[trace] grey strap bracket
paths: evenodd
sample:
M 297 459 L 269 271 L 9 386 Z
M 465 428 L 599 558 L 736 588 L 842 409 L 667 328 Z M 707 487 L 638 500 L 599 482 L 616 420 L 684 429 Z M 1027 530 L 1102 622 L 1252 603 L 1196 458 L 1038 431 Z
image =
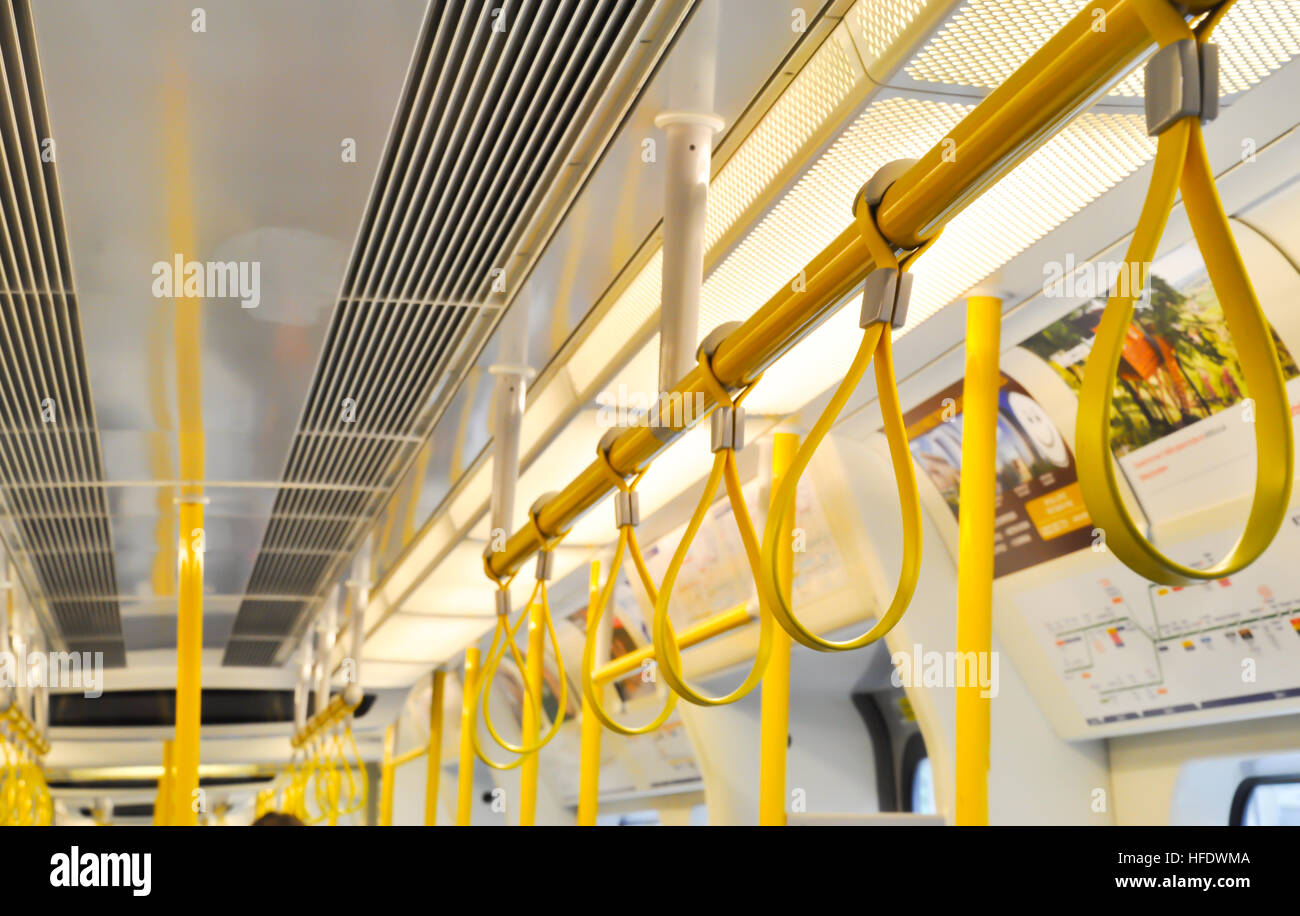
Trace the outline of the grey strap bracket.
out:
M 639 496 L 635 490 L 622 490 L 615 493 L 614 500 L 616 528 L 635 527 L 640 523 L 639 504 Z
M 913 278 L 909 273 L 892 268 L 877 268 L 870 273 L 864 282 L 860 327 L 864 329 L 875 323 L 889 323 L 895 330 L 905 325 Z M 873 219 L 889 188 L 915 165 L 916 159 L 899 159 L 887 163 L 876 171 L 860 191 L 854 205 L 855 215 L 863 205 L 867 207 Z
M 711 415 L 711 451 L 715 454 L 724 450 L 740 451 L 744 444 L 744 408 L 736 406 L 718 406 Z
M 897 330 L 905 325 L 913 282 L 911 273 L 891 268 L 878 268 L 870 273 L 864 282 L 860 326 L 864 329 L 875 323 L 887 323 Z
M 539 551 L 536 558 L 535 575 L 535 579 L 539 581 L 550 581 L 553 575 L 554 563 L 553 564 L 554 557 L 552 551 L 548 549 Z
M 1187 117 L 1197 117 L 1204 123 L 1214 120 L 1219 112 L 1219 56 L 1217 44 L 1199 44 L 1195 39 L 1183 39 L 1159 49 L 1145 66 L 1145 112 L 1148 136 L 1157 137 L 1174 124 Z

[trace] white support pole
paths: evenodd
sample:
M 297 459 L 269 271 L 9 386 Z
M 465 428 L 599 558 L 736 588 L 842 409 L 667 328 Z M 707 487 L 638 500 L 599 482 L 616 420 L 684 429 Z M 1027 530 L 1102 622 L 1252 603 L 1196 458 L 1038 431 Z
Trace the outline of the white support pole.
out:
M 523 290 L 500 323 L 497 361 L 488 369 L 495 378 L 493 412 L 493 483 L 491 495 L 490 522 L 494 539 L 500 532 L 508 536 L 512 529 L 516 486 L 519 468 L 520 436 L 528 381 L 534 372 L 527 366 L 528 292 Z
M 27 675 L 28 670 L 27 657 L 31 649 L 30 633 L 26 602 L 19 603 L 20 592 L 15 591 L 10 624 L 10 638 L 19 674 L 15 691 L 18 708 L 29 718 L 32 714 L 32 695 Z
M 55 675 L 55 667 L 48 664 L 49 652 L 48 642 L 45 633 L 38 629 L 34 640 L 36 648 L 46 662 L 46 669 L 48 676 L 41 681 L 35 688 L 33 692 L 33 716 L 32 721 L 36 728 L 39 735 L 43 738 L 48 738 L 50 684 L 49 677 Z
M 337 631 L 338 595 L 337 587 L 331 586 L 325 602 L 318 616 L 316 630 L 317 637 L 316 654 L 316 693 L 315 710 L 318 714 L 329 702 L 333 655 Z
M 346 677 L 345 700 L 350 703 L 359 702 L 361 698 L 362 672 L 362 657 L 365 635 L 364 621 L 370 595 L 372 540 L 368 537 L 354 559 L 351 575 L 346 584 L 349 591 L 351 609 L 348 624 L 347 657 L 352 661 Z
M 654 123 L 666 132 L 659 377 L 659 392 L 668 392 L 695 365 L 695 351 L 700 339 L 699 326 L 700 294 L 703 277 L 708 191 L 714 135 L 724 127 L 724 121 L 712 112 L 719 12 L 717 0 L 702 0 L 683 36 L 670 64 L 670 110 L 658 114 Z
M 11 652 L 12 648 L 10 633 L 10 608 L 14 603 L 14 571 L 12 562 L 7 553 L 0 556 L 0 653 Z
M 313 651 L 314 645 L 314 632 L 310 632 L 302 639 L 300 648 L 301 660 L 298 677 L 295 685 L 294 700 L 294 710 L 295 732 L 300 733 L 304 730 L 308 719 L 308 703 L 313 681 L 314 665 Z

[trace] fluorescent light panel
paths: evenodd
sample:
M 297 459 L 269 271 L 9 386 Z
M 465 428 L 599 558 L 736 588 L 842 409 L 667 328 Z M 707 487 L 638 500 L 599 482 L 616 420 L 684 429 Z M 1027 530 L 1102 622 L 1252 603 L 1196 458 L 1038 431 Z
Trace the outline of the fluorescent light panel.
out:
M 1141 114 L 1084 113 L 953 219 L 938 241 L 913 269 L 916 277 L 907 323 L 896 338 L 921 323 L 1142 165 L 1154 152 L 1154 145 L 1146 136 Z M 744 303 L 747 313 L 771 290 L 791 275 L 843 229 L 857 180 L 890 158 L 918 154 L 966 114 L 967 106 L 906 97 L 879 99 L 847 130 L 710 279 L 707 300 L 718 308 Z M 839 380 L 860 338 L 853 309 L 845 309 L 776 363 L 746 403 L 754 413 L 790 414 Z M 863 171 L 853 171 L 853 163 L 869 164 Z M 761 280 L 757 288 L 747 288 L 748 282 Z
M 969 0 L 904 70 L 917 81 L 986 90 L 998 87 L 1084 7 L 1079 0 Z M 1292 0 L 1252 0 L 1234 5 L 1215 31 L 1214 42 L 1220 46 L 1221 92 L 1226 95 L 1244 91 L 1300 53 L 1300 4 Z M 1110 92 L 1111 97 L 1140 99 L 1144 93 L 1143 71 L 1139 67 Z

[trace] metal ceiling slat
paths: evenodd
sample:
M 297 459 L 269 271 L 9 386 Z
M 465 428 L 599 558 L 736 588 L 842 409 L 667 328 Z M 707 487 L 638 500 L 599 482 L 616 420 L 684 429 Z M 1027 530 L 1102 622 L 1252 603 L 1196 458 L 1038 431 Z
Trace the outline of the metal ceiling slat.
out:
M 501 70 L 507 60 L 532 60 L 529 69 L 537 67 L 542 56 L 537 47 L 526 48 L 521 52 L 508 45 L 497 59 L 492 79 L 496 80 L 504 72 L 507 85 L 494 92 L 488 86 L 482 91 L 492 99 L 492 106 L 473 105 L 474 116 L 468 123 L 463 116 L 472 103 L 458 104 L 454 124 L 443 117 L 431 142 L 432 149 L 454 147 L 463 153 L 455 157 L 427 157 L 414 186 L 423 201 L 414 225 L 402 224 L 406 240 L 401 258 L 392 260 L 385 274 L 385 283 L 369 292 L 378 295 L 403 295 L 396 290 L 405 287 L 405 279 L 410 273 L 412 256 L 423 257 L 431 228 L 441 226 L 448 212 L 460 212 L 462 220 L 469 214 L 468 208 L 456 209 L 456 204 L 469 182 L 463 181 L 464 171 L 481 155 L 481 145 L 471 139 L 476 133 L 480 138 L 485 128 L 474 129 L 476 125 L 492 121 L 506 99 L 513 99 L 511 111 L 525 102 L 525 94 L 518 85 L 510 85 L 510 77 L 519 75 L 520 71 Z M 524 42 L 531 34 L 525 23 L 518 23 L 510 32 L 512 38 Z M 494 148 L 507 138 L 504 129 L 495 132 Z M 480 68 L 467 92 L 473 91 L 482 72 L 482 57 Z M 482 182 L 486 169 L 476 168 L 476 177 Z M 454 198 L 447 188 L 459 188 Z M 560 15 L 552 18 L 552 28 Z M 545 37 L 538 34 L 538 45 Z M 396 267 L 396 276 L 389 273 Z
M 337 404 L 342 397 L 351 397 L 351 393 L 346 394 L 350 381 L 366 370 L 369 366 L 358 366 L 355 359 L 349 359 L 345 357 L 341 362 L 348 366 L 350 371 L 347 376 L 347 380 L 339 381 L 336 373 L 336 386 L 333 392 L 321 401 L 322 409 L 328 409 L 327 405 L 333 403 Z M 373 359 L 378 357 L 377 349 L 371 342 L 372 333 L 371 322 L 367 320 L 353 342 L 353 352 L 368 353 Z M 390 192 L 385 194 L 385 198 L 391 198 L 391 188 L 404 187 L 407 183 L 407 173 L 404 165 L 395 164 L 390 177 Z M 397 310 L 390 307 L 378 309 L 366 309 L 367 319 L 375 312 L 384 312 L 384 327 L 390 323 L 394 314 Z M 413 134 L 410 128 L 411 119 L 417 115 L 417 109 L 413 108 L 408 114 L 407 122 L 404 131 L 406 140 Z M 365 404 L 368 408 L 371 400 L 358 392 L 356 399 L 358 406 Z M 430 101 L 425 102 L 432 107 L 432 100 L 438 93 L 421 93 L 419 97 L 423 97 Z M 482 9 L 480 16 L 480 26 L 486 22 L 487 9 Z M 464 110 L 465 106 L 455 106 L 446 105 L 441 106 L 444 111 L 450 108 Z M 479 29 L 478 34 L 491 34 L 491 30 Z M 391 231 L 392 222 L 391 215 L 394 209 L 390 207 L 389 231 Z M 396 200 L 397 204 L 401 203 L 402 195 L 398 194 Z M 409 152 L 404 161 L 409 162 L 411 156 Z M 478 54 L 478 58 L 482 61 L 484 55 Z M 464 34 L 465 30 L 461 28 L 460 33 Z M 353 311 L 359 310 L 359 307 L 354 307 Z M 427 77 L 428 67 L 424 71 Z M 392 176 L 399 176 L 394 181 Z M 455 58 L 449 56 L 448 61 Z M 310 448 L 308 459 L 310 463 Z M 370 233 L 373 240 L 374 233 Z M 399 155 L 399 161 L 403 158 Z
M 573 0 L 562 5 L 511 1 L 494 5 L 433 3 L 424 24 L 317 365 L 286 459 L 283 481 L 302 485 L 277 493 L 245 593 L 311 595 L 311 600 L 268 608 L 245 596 L 235 622 L 224 663 L 273 662 L 368 530 L 410 461 L 424 443 L 433 400 L 451 396 L 446 374 L 481 346 L 509 295 L 486 302 L 487 266 L 505 263 L 528 228 L 534 202 L 554 190 L 533 188 L 530 181 L 562 182 L 576 128 L 553 122 L 592 108 L 608 89 L 596 77 L 606 70 L 606 56 L 629 48 L 649 11 L 620 0 Z M 341 414 L 343 398 L 354 398 L 356 415 L 349 423 Z M 493 13 L 507 17 L 506 30 L 493 30 Z
M 433 189 L 438 204 L 417 246 L 415 260 L 402 279 L 399 295 L 405 298 L 454 300 L 459 297 L 441 294 L 444 288 L 436 281 L 426 285 L 418 294 L 414 291 L 420 282 L 412 279 L 417 276 L 423 278 L 431 265 L 438 265 L 439 275 L 453 268 L 452 259 L 462 251 L 462 234 L 468 222 L 489 218 L 482 209 L 473 207 L 463 196 L 472 186 L 464 180 L 456 184 L 449 175 L 446 180 L 438 182 Z M 548 62 L 555 58 L 554 44 L 561 40 L 556 38 L 547 46 L 552 39 L 582 28 L 583 23 L 575 16 L 554 15 L 539 38 L 540 48 L 529 55 L 531 63 L 520 75 L 521 85 L 512 92 L 516 104 L 510 111 L 527 112 L 527 107 L 518 108 L 520 102 L 544 97 L 545 89 L 540 83 Z M 510 149 L 519 136 L 518 126 L 507 122 L 506 127 L 498 131 L 487 161 L 477 171 L 478 184 L 494 179 L 491 163 L 503 140 Z M 450 214 L 458 214 L 451 228 L 445 227 L 444 220 L 452 218 Z M 510 151 L 505 154 L 516 168 L 519 162 Z M 481 278 L 490 287 L 491 275 Z M 471 299 L 478 302 L 486 304 L 486 299 Z M 497 256 L 501 253 L 493 251 L 489 256 Z
M 464 251 L 475 258 L 466 267 L 456 284 L 446 288 L 447 296 L 470 297 L 471 291 L 467 284 L 476 276 L 480 285 L 485 282 L 486 252 L 511 250 L 507 240 L 512 231 L 518 234 L 518 216 L 527 210 L 527 201 L 522 189 L 540 185 L 540 176 L 536 174 L 549 159 L 534 155 L 534 149 L 554 148 L 557 133 L 562 129 L 563 115 L 559 99 L 569 100 L 573 95 L 581 95 L 582 78 L 585 73 L 589 81 L 592 75 L 586 66 L 579 66 L 582 60 L 589 64 L 593 60 L 571 51 L 562 55 L 567 63 L 552 89 L 556 89 L 568 79 L 571 87 L 569 92 L 551 91 L 546 94 L 547 101 L 545 110 L 538 113 L 535 126 L 541 127 L 541 135 L 530 135 L 514 158 L 514 166 L 504 185 L 494 194 L 491 216 L 484 222 L 484 234 L 465 246 Z M 605 17 L 604 20 L 610 28 L 614 17 Z M 594 35 L 590 50 L 597 47 Z M 580 34 L 575 37 L 575 42 L 581 42 Z
M 17 542 L 9 545 L 36 577 L 32 598 L 45 603 L 64 643 L 93 632 L 97 640 L 120 643 L 110 654 L 115 658 L 123 656 L 112 537 L 102 479 L 103 467 L 84 356 L 72 269 L 55 167 L 40 155 L 42 141 L 50 135 L 31 17 L 25 1 L 13 0 L 0 18 L 0 231 L 0 275 L 7 307 L 0 319 L 0 344 L 4 349 L 0 385 L 0 409 L 6 428 L 0 448 L 0 482 Z M 96 594 L 103 598 L 73 613 L 59 599 L 66 594 Z M 51 397 L 56 411 L 49 423 L 42 416 L 43 400 Z
M 484 235 L 503 218 L 502 213 L 511 206 L 512 187 L 517 184 L 516 177 L 530 167 L 525 158 L 538 145 L 536 138 L 539 127 L 545 120 L 545 112 L 534 109 L 521 110 L 519 122 L 507 125 L 500 135 L 509 138 L 510 145 L 499 153 L 508 161 L 509 174 L 503 175 L 504 169 L 493 167 L 491 158 L 481 174 L 494 179 L 491 186 L 481 184 L 460 208 L 462 212 L 474 212 L 478 218 L 468 225 L 462 218 L 449 242 L 457 250 L 454 258 L 436 250 L 423 259 L 424 267 L 418 277 L 408 277 L 406 291 L 408 295 L 422 296 L 439 295 L 454 299 L 478 300 L 486 298 L 484 287 L 490 287 L 493 268 L 506 266 L 487 262 L 486 257 L 510 250 L 506 247 L 482 246 Z M 564 61 L 562 73 L 554 74 L 542 69 L 530 68 L 521 95 L 551 100 L 580 55 L 573 53 L 586 31 L 575 27 L 578 23 L 592 21 L 590 10 L 573 9 L 563 20 L 567 25 L 560 34 L 546 36 L 551 45 L 537 56 Z M 605 20 L 608 28 L 619 22 L 616 16 Z M 438 271 L 429 275 L 435 264 Z M 462 229 L 469 234 L 461 238 Z
M 305 415 L 305 426 L 324 426 L 331 404 L 337 406 L 344 381 L 341 374 L 355 363 L 355 352 L 361 352 L 370 330 L 371 310 L 343 304 L 339 310 L 345 319 L 355 319 L 355 315 L 364 315 L 364 320 L 355 333 L 343 337 L 344 358 L 321 363 L 325 371 L 321 373 L 323 397 L 309 399 Z M 373 215 L 378 221 L 373 223 L 369 216 L 364 228 L 366 242 L 361 247 L 361 265 L 374 258 L 377 242 L 374 226 L 382 224 L 389 225 L 392 218 L 384 215 L 392 210 L 394 192 L 400 188 L 401 182 L 393 182 L 390 177 L 396 172 L 405 174 L 405 167 L 401 162 L 407 143 L 389 144 L 398 150 L 393 158 L 386 160 L 386 173 L 379 211 Z M 419 92 L 403 93 L 411 99 L 403 104 L 406 109 L 404 118 L 400 113 L 394 124 L 400 125 L 402 138 L 407 139 L 411 136 L 410 119 L 423 94 Z M 434 57 L 432 53 L 426 57 L 422 72 L 427 74 Z M 356 281 L 349 278 L 340 294 L 346 296 L 349 288 L 355 286 Z M 443 57 L 444 65 L 455 58 L 454 53 Z M 458 29 L 452 32 L 458 36 L 464 35 L 466 30 Z M 463 14 L 471 7 L 467 4 L 461 7 Z M 451 7 L 443 6 L 444 13 Z
M 447 25 L 450 10 L 457 8 L 464 14 L 471 8 L 469 4 L 430 3 L 426 15 L 399 102 L 395 112 L 389 138 L 376 174 L 354 246 L 341 286 L 341 298 L 355 292 L 358 278 L 366 269 L 373 252 L 372 244 L 375 227 L 389 223 L 386 211 L 396 190 L 392 185 L 391 176 L 406 148 L 407 123 L 414 108 L 418 106 L 422 91 L 427 84 L 426 74 L 437 60 L 447 67 L 455 60 L 454 43 L 464 31 Z M 435 29 L 434 22 L 435 10 L 442 14 Z
M 478 79 L 487 56 L 486 49 L 481 48 L 475 53 L 450 53 L 443 60 L 442 67 L 431 81 L 427 68 L 424 75 L 428 88 L 417 97 L 417 104 L 408 112 L 406 132 L 403 138 L 403 152 L 388 179 L 392 198 L 392 204 L 379 241 L 363 271 L 359 272 L 350 290 L 354 295 L 373 300 L 388 298 L 386 278 L 394 260 L 393 253 L 408 233 L 410 218 L 421 195 L 428 190 L 424 180 L 432 168 L 435 174 L 448 166 L 453 157 L 436 155 L 436 151 L 450 149 L 455 141 L 447 134 L 452 123 L 460 124 L 470 106 L 462 99 L 452 99 L 458 80 L 448 77 L 449 70 L 467 57 L 477 57 L 480 66 L 473 79 Z M 484 28 L 483 17 L 489 11 L 483 6 L 477 28 L 457 28 L 457 35 L 479 37 L 490 42 L 492 31 Z M 375 272 L 382 255 L 384 270 L 376 284 Z M 411 181 L 412 163 L 419 163 L 419 173 L 415 181 Z M 418 121 L 419 131 L 413 129 Z
M 353 396 L 344 392 L 356 387 L 354 379 L 370 377 L 370 364 L 381 356 L 379 347 L 373 342 L 377 338 L 381 340 L 387 334 L 395 316 L 399 316 L 404 310 L 396 305 L 365 309 L 367 320 L 357 340 L 357 346 L 364 355 L 361 361 L 353 359 L 347 362 L 348 372 L 341 383 L 344 387 L 337 389 L 334 394 L 335 400 L 343 396 Z M 390 179 L 393 186 L 406 187 L 409 173 L 403 166 L 399 174 L 396 169 Z M 376 253 L 378 257 L 383 254 L 384 242 L 391 232 L 393 224 L 392 215 L 390 210 L 389 223 Z M 372 272 L 367 274 L 361 282 L 363 288 L 372 281 L 374 264 L 379 262 L 372 259 Z M 471 105 L 463 104 L 454 104 L 444 107 L 456 110 L 462 114 Z M 476 54 L 480 64 L 475 80 L 481 74 L 486 54 Z M 491 35 L 491 29 L 479 28 L 470 34 Z M 488 10 L 483 6 L 480 15 L 480 26 L 484 23 Z M 372 327 L 369 317 L 379 312 L 382 317 L 376 318 L 376 327 Z M 364 399 L 358 391 L 357 404 L 369 404 L 369 399 Z M 407 138 L 411 135 L 409 117 L 406 128 Z M 403 195 L 398 194 L 395 206 L 402 203 Z M 416 116 L 413 109 L 409 116 Z
M 31 214 L 36 256 L 43 299 L 50 312 L 48 326 L 43 308 L 38 313 L 39 342 L 47 354 L 53 352 L 57 357 L 57 366 L 50 367 L 60 393 L 57 403 L 64 416 L 76 426 L 83 424 L 88 412 L 86 403 L 80 401 L 80 386 L 70 385 L 64 354 L 67 328 L 58 328 L 57 322 L 67 311 L 61 283 L 51 283 L 65 276 L 62 270 L 51 271 L 45 253 L 49 250 L 51 259 L 57 261 L 56 244 L 49 216 L 50 206 L 45 196 L 44 170 L 38 167 L 34 176 L 24 151 L 40 149 L 39 135 L 32 118 L 31 107 L 21 105 L 29 94 L 15 20 L 11 18 L 12 32 L 7 32 L 5 45 L 18 60 L 12 61 L 0 60 L 4 73 L 7 127 L 13 134 L 5 140 L 12 143 L 24 182 L 22 186 L 27 211 Z M 91 472 L 79 439 L 69 443 L 65 437 L 54 435 L 55 446 L 49 448 L 59 467 L 61 479 L 84 479 Z M 83 546 L 100 541 L 98 527 L 92 520 L 79 520 L 72 524 Z M 77 494 L 84 501 L 93 502 L 92 493 Z M 79 570 L 83 574 L 96 578 L 90 570 Z
M 405 221 L 397 215 L 399 210 L 403 217 L 416 205 L 415 198 L 421 192 L 418 184 L 411 185 L 412 162 L 420 161 L 422 174 L 432 165 L 440 173 L 466 152 L 457 145 L 457 133 L 467 117 L 478 117 L 470 97 L 489 60 L 494 32 L 489 22 L 490 6 L 485 4 L 480 7 L 477 22 L 470 24 L 458 23 L 454 42 L 428 93 L 422 93 L 423 107 L 413 106 L 408 114 L 406 141 L 413 139 L 387 179 L 394 194 L 392 207 L 364 269 L 356 274 L 347 292 L 371 300 L 387 298 L 385 291 L 375 285 L 377 265 L 381 259 L 392 259 L 391 240 Z M 469 60 L 476 62 L 472 73 L 467 72 Z M 436 118 L 437 127 L 431 134 L 428 130 Z M 412 127 L 418 122 L 421 128 L 417 133 Z

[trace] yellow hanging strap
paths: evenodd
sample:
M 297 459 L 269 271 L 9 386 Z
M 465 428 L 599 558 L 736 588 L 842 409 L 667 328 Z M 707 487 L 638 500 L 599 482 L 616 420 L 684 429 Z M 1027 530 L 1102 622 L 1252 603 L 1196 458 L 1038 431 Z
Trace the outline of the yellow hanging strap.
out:
M 752 575 L 756 583 L 761 579 L 759 541 L 744 499 L 735 456 L 735 437 L 731 434 L 720 448 L 716 442 L 713 466 L 685 532 L 670 560 L 658 593 L 652 623 L 652 633 L 656 662 L 668 686 L 678 695 L 695 705 L 714 706 L 729 704 L 743 698 L 760 683 L 771 651 L 772 641 L 772 624 L 770 615 L 759 608 L 759 641 L 752 667 L 742 683 L 730 693 L 720 696 L 707 696 L 685 682 L 682 670 L 681 651 L 669 617 L 669 603 L 684 560 L 715 498 L 719 485 L 725 481 L 725 488 Z M 717 378 L 712 367 L 712 357 L 707 346 L 701 349 L 699 360 L 705 379 L 720 409 L 726 409 L 738 414 L 741 403 L 757 383 L 757 379 L 747 384 L 734 399 Z M 634 561 L 638 559 L 639 551 L 633 554 Z
M 14 826 L 18 824 L 18 768 L 20 761 L 18 749 L 9 742 L 6 735 L 0 732 L 0 748 L 3 752 L 4 758 L 3 778 L 0 778 L 0 826 Z
M 1153 175 L 1126 258 L 1126 276 L 1141 276 L 1141 284 L 1119 284 L 1107 302 L 1085 369 L 1077 415 L 1076 444 L 1079 483 L 1093 523 L 1104 532 L 1107 548 L 1126 566 L 1153 582 L 1177 586 L 1229 576 L 1250 564 L 1267 549 L 1286 517 L 1291 495 L 1294 449 L 1290 407 L 1276 347 L 1230 228 L 1210 167 L 1198 114 L 1183 117 L 1159 133 Z M 1248 395 L 1254 402 L 1256 457 L 1256 487 L 1244 531 L 1226 557 L 1206 568 L 1195 568 L 1171 560 L 1150 543 L 1131 516 L 1119 490 L 1110 443 L 1112 400 L 1116 377 L 1137 294 L 1147 281 L 1147 273 L 1180 187 L 1185 208 L 1238 353 Z M 1199 58 L 1204 62 L 1206 41 L 1232 2 L 1221 3 L 1194 31 L 1166 0 L 1145 0 L 1137 9 L 1160 48 L 1193 38 Z
M 267 788 L 258 793 L 255 809 L 256 817 L 272 811 L 282 811 L 293 815 L 306 824 L 315 824 L 325 821 L 334 826 L 340 816 L 363 810 L 369 797 L 365 768 L 351 728 L 353 713 L 360 700 L 351 701 L 343 697 L 337 697 L 322 711 L 317 713 L 303 730 L 295 734 L 292 740 L 294 751 L 289 761 Z
M 859 348 L 845 376 L 797 452 L 779 486 L 767 518 L 762 543 L 761 574 L 757 576 L 761 599 L 791 639 L 818 651 L 845 651 L 861 648 L 885 636 L 905 613 L 918 581 L 921 556 L 921 511 L 916 479 L 908 444 L 893 367 L 892 332 L 888 322 L 878 321 L 867 325 Z M 878 399 L 900 501 L 903 541 L 902 570 L 890 607 L 869 630 L 857 637 L 841 641 L 827 640 L 812 631 L 797 618 L 779 583 L 783 524 L 794 507 L 799 481 L 815 453 L 874 360 Z M 877 228 L 872 207 L 863 194 L 855 202 L 855 217 L 864 242 L 872 258 L 875 270 L 894 270 L 901 285 L 904 271 L 935 241 L 936 235 L 901 260 Z
M 347 790 L 340 813 L 349 814 L 364 810 L 368 800 L 368 788 L 364 762 L 361 757 L 351 726 L 350 716 L 343 730 L 343 736 L 346 741 L 346 751 L 351 757 L 344 757 L 347 768 Z
M 495 574 L 486 555 L 483 564 L 487 574 L 497 585 L 499 594 L 507 597 L 498 601 L 497 621 L 480 676 L 476 706 L 481 707 L 484 725 L 492 738 L 501 748 L 517 756 L 513 761 L 501 762 L 494 760 L 483 751 L 476 727 L 472 733 L 474 748 L 479 759 L 493 769 L 508 770 L 520 766 L 528 756 L 546 746 L 558 733 L 563 722 L 567 700 L 567 685 L 558 638 L 551 615 L 547 590 L 547 579 L 549 575 L 550 553 L 567 532 L 551 537 L 541 531 L 535 508 L 530 514 L 530 521 L 544 546 L 539 554 L 539 575 L 525 607 L 512 626 L 509 622 L 508 590 L 515 575 L 503 580 Z M 501 663 L 508 651 L 519 673 L 523 703 L 528 704 L 540 722 L 543 711 L 541 691 L 535 696 L 528 682 L 525 657 L 517 645 L 517 634 L 530 615 L 535 603 L 540 606 L 559 677 L 558 709 L 546 733 L 533 744 L 514 744 L 503 737 L 493 723 L 490 710 L 491 687 Z M 547 570 L 545 576 L 540 573 L 545 566 Z
M 302 812 L 298 815 L 306 824 L 312 825 L 322 822 L 328 814 L 328 804 L 321 788 L 325 778 L 326 761 L 323 756 L 324 735 L 318 735 L 309 748 L 308 753 L 309 768 L 301 786 L 301 794 L 297 802 Z M 312 804 L 308 803 L 309 798 Z
M 630 726 L 619 722 L 607 713 L 601 700 L 601 688 L 595 682 L 597 636 L 602 619 L 610 605 L 625 555 L 631 555 L 639 579 L 652 605 L 658 605 L 659 592 L 648 571 L 635 532 L 637 513 L 635 508 L 636 488 L 646 472 L 645 468 L 636 474 L 630 483 L 614 470 L 610 462 L 607 448 L 603 442 L 597 450 L 605 470 L 618 489 L 615 499 L 620 501 L 616 516 L 619 534 L 615 553 L 605 585 L 594 593 L 587 613 L 586 634 L 581 671 L 583 694 L 593 714 L 607 728 L 619 734 L 630 736 L 646 734 L 659 728 L 670 717 L 676 706 L 677 694 L 671 690 L 667 691 L 664 705 L 654 718 L 641 726 Z
M 47 826 L 53 823 L 53 801 L 39 761 L 44 754 L 48 753 L 49 747 L 30 720 L 12 702 L 0 715 L 0 750 L 4 758 L 3 770 L 0 774 L 0 826 Z

